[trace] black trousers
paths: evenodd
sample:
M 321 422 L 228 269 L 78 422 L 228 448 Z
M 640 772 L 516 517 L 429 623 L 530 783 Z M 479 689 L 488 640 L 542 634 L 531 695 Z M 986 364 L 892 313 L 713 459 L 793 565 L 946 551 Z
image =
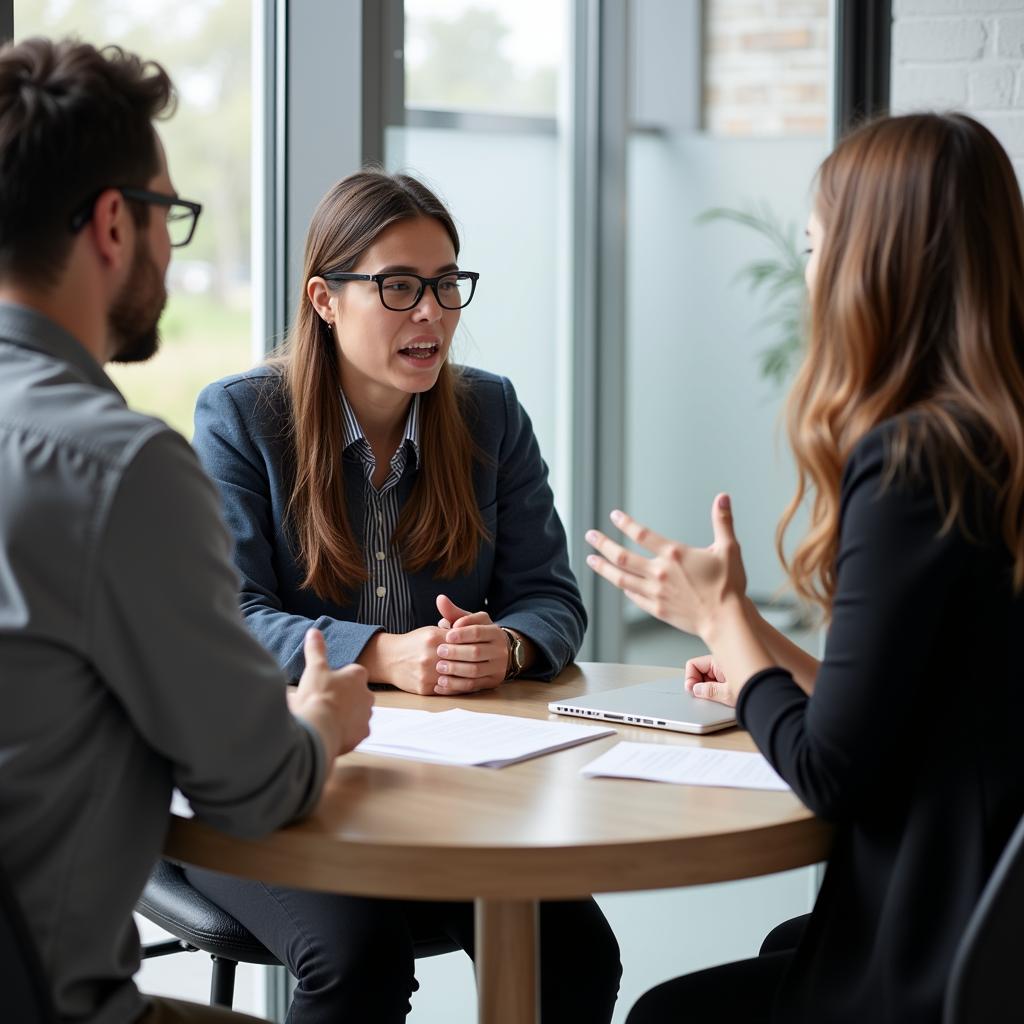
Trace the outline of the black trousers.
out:
M 806 915 L 785 922 L 774 929 L 764 940 L 758 957 L 718 966 L 673 979 L 650 990 L 641 997 L 630 1011 L 625 1024 L 668 1024 L 684 1021 L 691 1024 L 770 1024 L 774 998 L 808 920 Z
M 282 888 L 190 868 L 185 871 L 192 885 L 232 915 L 287 966 L 298 982 L 286 1024 L 401 1024 L 410 1010 L 411 995 L 419 988 L 414 975 L 414 937 L 447 935 L 472 957 L 474 948 L 474 906 L 468 902 L 430 902 L 375 899 Z M 617 941 L 601 911 L 592 900 L 542 903 L 540 911 L 540 990 L 542 1019 L 550 1024 L 609 1024 L 622 975 Z

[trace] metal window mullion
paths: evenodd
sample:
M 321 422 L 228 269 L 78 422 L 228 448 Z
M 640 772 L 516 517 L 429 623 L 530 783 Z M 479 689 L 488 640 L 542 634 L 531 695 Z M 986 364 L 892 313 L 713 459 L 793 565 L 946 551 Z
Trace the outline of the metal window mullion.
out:
M 253 80 L 253 122 L 252 269 L 254 292 L 252 350 L 254 360 L 261 360 L 286 332 L 286 261 L 281 257 L 286 250 L 287 143 L 286 132 L 286 61 L 287 35 L 286 0 L 263 0 L 257 6 L 254 19 Z M 262 968 L 265 1014 L 270 1021 L 284 1022 L 295 985 L 284 967 L 266 966 Z
M 628 41 L 625 5 L 617 0 L 576 0 L 574 11 L 572 162 L 573 331 L 573 462 L 571 538 L 573 560 L 591 622 L 580 658 L 620 661 L 624 634 L 621 595 L 586 568 L 585 529 L 604 523 L 608 510 L 622 503 L 624 476 L 625 383 L 625 233 Z
M 525 115 L 494 112 L 418 107 L 407 107 L 404 114 L 405 125 L 412 127 L 441 129 L 472 133 L 517 134 L 548 136 L 557 136 L 559 127 L 557 118 L 537 115 Z
M 253 298 L 252 353 L 254 361 L 260 360 L 285 333 L 286 262 L 281 256 L 285 251 L 286 193 L 286 0 L 262 0 L 256 6 L 253 20 L 252 87 L 253 132 L 252 188 L 252 276 Z M 280 966 L 263 966 L 264 1013 L 270 1021 L 284 1022 L 295 986 L 286 969 Z
M 404 0 L 362 0 L 362 163 L 383 166 L 385 162 L 385 128 L 390 125 L 404 124 Z
M 285 113 L 286 109 L 287 0 L 262 0 L 256 6 L 253 18 L 252 89 L 253 132 L 252 189 L 252 276 L 253 298 L 252 354 L 255 361 L 261 359 L 285 333 L 287 327 L 285 319 L 287 270 L 285 259 L 287 142 Z M 279 1022 L 285 1021 L 295 984 L 285 967 L 263 967 L 263 1011 L 268 1020 Z
M 252 91 L 253 126 L 252 191 L 252 271 L 253 293 L 252 356 L 255 362 L 261 360 L 284 335 L 286 328 L 286 261 L 279 256 L 286 251 L 287 91 L 285 58 L 287 43 L 286 0 L 263 0 L 258 4 L 253 22 Z
M 382 116 L 366 82 L 371 72 L 363 43 L 370 0 L 276 0 L 283 8 L 287 22 L 283 50 L 285 85 L 283 124 L 279 128 L 278 144 L 284 146 L 283 183 L 284 227 L 274 256 L 282 261 L 285 278 L 283 322 L 287 323 L 299 290 L 303 255 L 302 246 L 313 211 L 323 195 L 339 179 L 360 169 L 365 162 L 364 145 L 379 131 L 376 124 L 367 123 Z
M 835 54 L 834 128 L 838 136 L 863 119 L 885 114 L 889 108 L 892 10 L 891 0 L 834 0 Z

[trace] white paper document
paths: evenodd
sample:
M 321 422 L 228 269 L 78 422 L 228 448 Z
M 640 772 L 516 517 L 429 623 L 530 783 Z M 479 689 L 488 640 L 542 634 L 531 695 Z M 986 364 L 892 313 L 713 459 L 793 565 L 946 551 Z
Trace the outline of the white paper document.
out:
M 582 768 L 581 773 L 588 776 L 602 776 L 639 779 L 690 785 L 786 791 L 790 788 L 761 754 L 716 749 L 633 742 L 621 742 Z
M 453 765 L 500 767 L 614 733 L 615 729 L 580 725 L 453 709 L 435 713 L 414 710 L 374 707 L 370 723 L 370 736 L 356 748 L 360 752 L 386 755 Z

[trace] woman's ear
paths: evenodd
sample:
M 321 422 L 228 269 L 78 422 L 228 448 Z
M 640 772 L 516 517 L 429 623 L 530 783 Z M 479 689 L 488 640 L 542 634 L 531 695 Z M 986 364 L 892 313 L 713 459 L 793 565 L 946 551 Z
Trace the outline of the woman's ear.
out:
M 316 313 L 323 320 L 330 325 L 334 322 L 335 314 L 331 304 L 331 292 L 325 280 L 319 276 L 313 276 L 307 283 L 306 289 L 308 297 Z

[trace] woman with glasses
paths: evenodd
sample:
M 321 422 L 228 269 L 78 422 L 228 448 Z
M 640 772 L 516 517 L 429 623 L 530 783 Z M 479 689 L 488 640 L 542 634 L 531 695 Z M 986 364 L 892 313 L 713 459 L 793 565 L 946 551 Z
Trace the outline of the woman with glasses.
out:
M 520 675 L 549 680 L 571 661 L 582 640 L 586 620 L 536 438 L 508 379 L 453 363 L 451 343 L 463 309 L 473 297 L 479 275 L 458 266 L 459 237 L 449 212 L 424 185 L 407 176 L 362 171 L 334 185 L 315 211 L 307 236 L 302 295 L 284 351 L 266 365 L 208 386 L 198 399 L 194 443 L 204 466 L 220 488 L 241 578 L 241 608 L 254 634 L 294 678 L 303 670 L 303 637 L 310 625 L 322 630 L 331 664 L 363 663 L 372 681 L 439 698 L 493 688 Z M 268 946 L 299 979 L 289 1024 L 404 1021 L 414 989 L 415 938 L 447 935 L 470 954 L 474 950 L 472 905 L 389 901 L 293 891 L 191 870 L 192 881 Z M 612 1014 L 620 972 L 616 941 L 594 901 L 545 904 L 541 911 L 541 1001 L 546 1021 L 607 1022 Z M 585 985 L 565 981 L 580 974 Z
M 1024 713 L 1024 206 L 1011 162 L 991 132 L 965 115 L 924 114 L 878 120 L 850 134 L 823 163 L 808 231 L 809 343 L 789 400 L 790 437 L 799 475 L 798 489 L 779 526 L 779 551 L 798 594 L 821 607 L 831 622 L 820 663 L 765 624 L 745 595 L 745 574 L 727 495 L 716 497 L 711 513 L 714 541 L 707 549 L 674 544 L 615 511 L 613 523 L 654 555 L 631 554 L 595 530 L 590 565 L 649 613 L 704 640 L 711 652 L 687 665 L 687 685 L 696 695 L 731 704 L 763 753 L 808 807 L 837 826 L 828 868 L 811 916 L 776 928 L 757 957 L 678 978 L 649 991 L 629 1014 L 629 1024 L 720 1021 L 939 1024 L 952 961 L 973 908 L 1024 808 L 1020 723 Z M 806 502 L 810 528 L 787 561 L 782 546 L 783 533 Z

